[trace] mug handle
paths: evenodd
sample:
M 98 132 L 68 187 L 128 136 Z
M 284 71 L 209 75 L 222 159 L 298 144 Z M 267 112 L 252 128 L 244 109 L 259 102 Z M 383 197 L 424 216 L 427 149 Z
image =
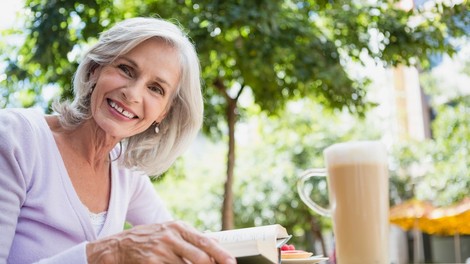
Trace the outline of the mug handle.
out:
M 297 182 L 297 190 L 301 199 L 308 207 L 316 212 L 322 216 L 331 217 L 331 210 L 323 207 L 319 205 L 311 199 L 309 194 L 307 193 L 306 192 L 304 184 L 306 180 L 312 177 L 326 177 L 327 175 L 326 170 L 324 169 L 308 169 L 301 174 L 299 179 Z

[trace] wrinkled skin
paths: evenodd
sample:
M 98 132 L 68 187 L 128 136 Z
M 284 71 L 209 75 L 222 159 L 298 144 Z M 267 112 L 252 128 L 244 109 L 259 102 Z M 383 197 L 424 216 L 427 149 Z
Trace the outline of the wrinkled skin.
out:
M 160 224 L 144 225 L 135 227 L 115 235 L 92 242 L 87 245 L 87 249 L 88 263 L 92 264 L 99 263 L 111 263 L 115 264 L 130 263 L 159 263 L 184 264 L 191 263 L 195 264 L 204 263 L 235 264 L 235 259 L 230 254 L 223 250 L 217 242 L 184 223 L 177 221 Z

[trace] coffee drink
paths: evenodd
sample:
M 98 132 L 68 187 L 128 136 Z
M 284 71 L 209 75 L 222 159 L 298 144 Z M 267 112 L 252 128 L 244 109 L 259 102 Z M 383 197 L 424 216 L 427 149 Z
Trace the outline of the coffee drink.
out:
M 389 182 L 387 160 L 387 155 L 384 147 L 380 142 L 372 141 L 363 141 L 359 142 L 349 142 L 336 144 L 323 151 L 326 163 L 326 173 L 322 174 L 327 176 L 330 208 L 324 209 L 321 213 L 332 217 L 335 240 L 337 263 L 342 264 L 368 263 L 373 264 L 389 264 L 388 254 L 389 224 L 389 188 Z M 312 176 L 323 176 L 312 173 L 303 176 L 299 184 L 299 193 L 306 204 L 316 211 L 317 205 L 311 206 L 313 202 L 305 192 L 303 186 L 306 179 Z

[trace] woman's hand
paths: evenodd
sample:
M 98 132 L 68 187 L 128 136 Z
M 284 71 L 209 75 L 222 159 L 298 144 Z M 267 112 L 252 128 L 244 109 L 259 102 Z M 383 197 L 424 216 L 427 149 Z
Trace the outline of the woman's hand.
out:
M 88 243 L 86 250 L 89 264 L 100 263 L 111 263 L 115 264 L 126 263 L 163 263 L 180 264 L 194 263 L 192 264 L 205 263 L 233 264 L 237 263 L 232 256 L 220 247 L 218 243 L 195 229 L 182 222 L 166 222 L 168 223 L 138 226 L 115 235 L 103 239 Z

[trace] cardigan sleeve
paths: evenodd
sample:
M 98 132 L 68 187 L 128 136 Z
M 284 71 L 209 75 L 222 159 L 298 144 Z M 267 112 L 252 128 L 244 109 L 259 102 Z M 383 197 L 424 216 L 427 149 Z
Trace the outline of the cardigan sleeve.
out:
M 28 176 L 31 170 L 30 166 L 34 163 L 34 157 L 28 157 L 28 150 L 34 146 L 31 127 L 28 124 L 21 116 L 11 111 L 1 109 L 0 114 L 0 212 L 0 227 L 1 231 L 0 242 L 0 262 L 6 262 L 15 234 L 19 214 L 26 197 L 29 181 Z
M 39 157 L 32 153 L 38 153 L 35 151 L 31 151 L 40 147 L 36 135 L 35 130 L 30 122 L 27 121 L 23 115 L 11 109 L 0 110 L 0 220 L 0 263 L 6 263 L 8 259 L 15 236 L 18 222 L 22 207 L 26 200 L 33 181 L 32 176 L 39 160 Z M 38 263 L 47 264 L 63 263 L 82 264 L 87 264 L 86 247 L 87 242 L 83 242 L 56 255 L 39 261 Z M 24 254 L 29 254 L 26 250 Z
M 72 264 L 86 264 L 88 263 L 86 253 L 86 246 L 88 242 L 83 242 L 75 246 L 56 255 L 49 258 L 40 260 L 41 261 L 36 262 L 36 264 L 61 264 L 65 263 Z
M 162 199 L 158 195 L 153 185 L 148 176 L 137 173 L 138 174 L 131 176 L 135 178 L 133 182 L 134 188 L 133 194 L 130 201 L 126 219 L 133 225 L 138 225 L 156 223 L 160 223 L 172 220 L 173 218 L 167 209 Z

